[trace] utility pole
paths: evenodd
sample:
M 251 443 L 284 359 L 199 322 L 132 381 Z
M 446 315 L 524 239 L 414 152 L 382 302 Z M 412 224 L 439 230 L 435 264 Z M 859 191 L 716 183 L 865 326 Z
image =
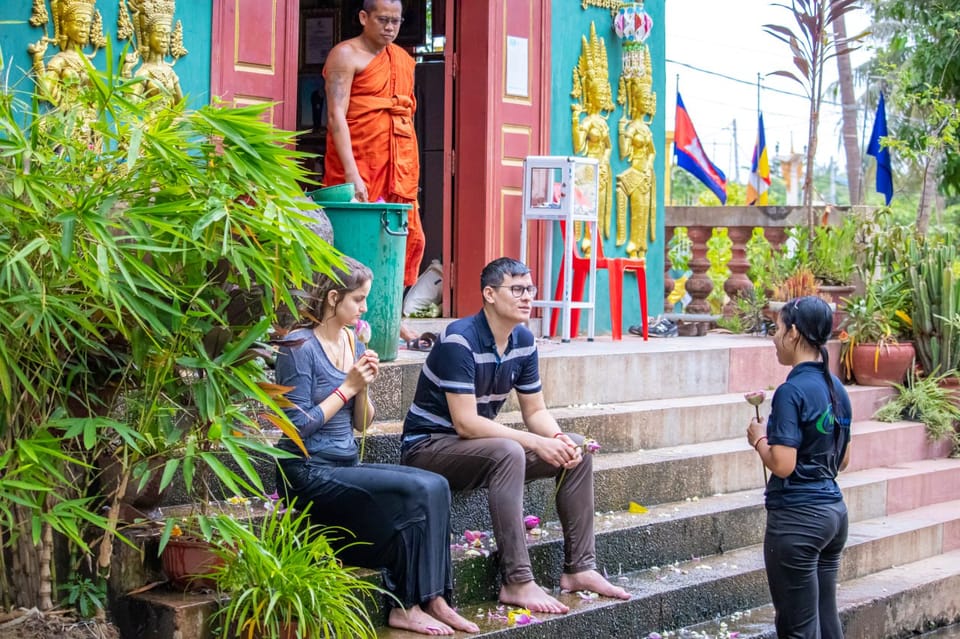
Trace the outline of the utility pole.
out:
M 740 168 L 738 158 L 737 128 L 736 120 L 734 117 L 732 125 L 734 164 L 735 169 L 734 174 L 735 174 L 734 179 L 738 184 L 740 181 L 739 170 Z

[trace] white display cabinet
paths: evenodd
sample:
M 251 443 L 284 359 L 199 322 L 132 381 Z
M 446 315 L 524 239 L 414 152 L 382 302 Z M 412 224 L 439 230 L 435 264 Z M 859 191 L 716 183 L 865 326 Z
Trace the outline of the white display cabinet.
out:
M 598 241 L 598 216 L 599 168 L 597 159 L 571 156 L 527 156 L 523 166 L 523 205 L 521 227 L 521 251 L 520 260 L 526 262 L 528 225 L 532 222 L 543 221 L 547 223 L 543 251 L 542 277 L 546 280 L 541 287 L 540 299 L 534 300 L 533 305 L 544 309 L 543 318 L 544 334 L 550 331 L 551 315 L 555 310 L 560 313 L 562 342 L 569 342 L 572 332 L 571 309 L 582 309 L 587 311 L 588 320 L 587 337 L 592 342 L 595 332 L 596 260 Z M 574 231 L 575 223 L 587 224 L 590 241 L 589 266 L 586 295 L 584 301 L 572 301 L 574 259 L 588 259 L 579 255 Z M 555 288 L 549 280 L 552 276 L 552 253 L 555 222 L 562 222 L 563 260 L 561 295 L 559 299 L 553 299 Z

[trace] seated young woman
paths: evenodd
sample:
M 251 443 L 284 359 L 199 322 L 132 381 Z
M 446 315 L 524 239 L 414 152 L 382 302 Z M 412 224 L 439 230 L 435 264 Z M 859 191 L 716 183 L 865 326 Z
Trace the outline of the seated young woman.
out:
M 365 311 L 373 275 L 367 267 L 347 257 L 345 270 L 334 269 L 339 281 L 317 274 L 313 289 L 307 292 L 300 312 L 304 319 L 284 338 L 276 360 L 276 383 L 292 387 L 286 396 L 295 405 L 284 410 L 302 436 L 309 458 L 287 437 L 277 445 L 298 457 L 279 460 L 278 483 L 282 496 L 309 510 L 312 521 L 320 525 L 342 527 L 352 534 L 339 541 L 342 560 L 353 565 L 382 570 L 386 586 L 402 604 L 390 610 L 388 625 L 428 635 L 452 635 L 454 631 L 477 632 L 478 627 L 458 614 L 448 603 L 452 590 L 452 572 L 449 545 L 450 515 L 450 492 L 446 479 L 435 473 L 392 464 L 360 463 L 354 432 L 373 421 L 374 409 L 365 390 L 379 375 L 379 356 L 356 339 L 353 328 Z

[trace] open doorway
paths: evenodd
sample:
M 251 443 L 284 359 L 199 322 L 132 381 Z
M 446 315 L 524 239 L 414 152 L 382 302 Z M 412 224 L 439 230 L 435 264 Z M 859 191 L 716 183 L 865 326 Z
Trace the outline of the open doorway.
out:
M 419 204 L 426 244 L 421 273 L 427 270 L 433 260 L 446 264 L 452 262 L 450 237 L 453 142 L 452 120 L 452 57 L 448 48 L 448 13 L 453 13 L 446 0 L 403 0 L 404 20 L 395 43 L 408 51 L 416 60 L 415 87 L 417 106 L 415 125 L 419 145 L 420 175 Z M 300 0 L 299 55 L 297 74 L 297 109 L 298 149 L 311 155 L 306 166 L 316 181 L 323 183 L 323 165 L 326 148 L 326 104 L 322 71 L 327 54 L 334 45 L 361 32 L 358 15 L 364 0 Z M 445 285 L 442 307 L 446 316 L 449 310 L 449 286 Z M 444 283 L 449 282 L 449 269 L 444 267 Z

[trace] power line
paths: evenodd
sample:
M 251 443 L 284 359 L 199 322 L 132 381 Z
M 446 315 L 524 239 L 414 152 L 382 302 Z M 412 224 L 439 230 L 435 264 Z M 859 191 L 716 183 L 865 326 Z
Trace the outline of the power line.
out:
M 666 62 L 687 68 L 691 70 L 695 71 L 752 87 L 757 85 L 755 81 L 749 81 L 734 77 L 723 73 L 710 70 L 699 67 L 686 63 L 666 58 Z M 809 100 L 808 96 L 785 90 L 769 87 L 763 87 L 763 90 L 781 94 L 793 97 L 801 98 L 805 100 Z M 821 99 L 822 104 L 832 105 L 838 107 L 842 106 L 840 103 L 825 99 Z

